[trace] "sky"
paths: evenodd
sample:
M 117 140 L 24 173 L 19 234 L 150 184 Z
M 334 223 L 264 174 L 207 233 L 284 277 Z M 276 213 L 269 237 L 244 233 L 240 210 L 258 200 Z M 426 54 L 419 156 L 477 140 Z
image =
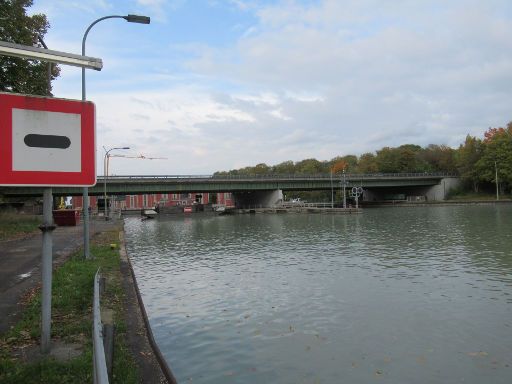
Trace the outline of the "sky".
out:
M 309 158 L 328 160 L 338 156 L 376 151 L 385 146 L 442 144 L 457 148 L 468 134 L 481 137 L 486 129 L 506 125 L 512 118 L 512 2 L 508 0 L 265 0 L 82 0 L 35 0 L 28 13 L 46 13 L 51 26 L 44 39 L 50 49 L 80 54 L 83 35 L 89 24 L 98 18 L 109 15 L 141 14 L 151 17 L 151 25 L 129 23 L 122 19 L 103 20 L 94 26 L 87 37 L 86 55 L 103 59 L 102 71 L 86 70 L 87 99 L 96 103 L 97 175 L 103 175 L 104 148 L 129 146 L 130 150 L 111 151 L 119 155 L 157 157 L 165 159 L 111 158 L 110 175 L 201 175 L 264 163 L 270 165 Z M 81 99 L 81 69 L 62 65 L 61 75 L 53 84 L 55 97 Z

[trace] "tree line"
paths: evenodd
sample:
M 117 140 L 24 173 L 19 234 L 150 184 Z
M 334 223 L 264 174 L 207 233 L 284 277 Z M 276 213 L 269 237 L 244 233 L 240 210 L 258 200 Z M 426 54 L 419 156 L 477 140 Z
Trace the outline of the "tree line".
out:
M 465 141 L 456 149 L 443 145 L 431 144 L 425 147 L 413 144 L 407 144 L 396 147 L 384 147 L 374 153 L 370 151 L 359 156 L 353 155 L 338 156 L 330 160 L 322 161 L 312 158 L 295 162 L 290 160 L 274 165 L 268 165 L 264 163 L 233 170 L 216 172 L 213 176 L 258 175 L 264 175 L 268 174 L 283 175 L 339 174 L 344 171 L 348 173 L 408 173 L 445 172 L 458 174 L 463 180 L 468 189 L 478 192 L 482 190 L 490 190 L 496 182 L 496 174 L 502 194 L 512 189 L 512 121 L 506 127 L 490 128 L 484 133 L 482 138 L 467 135 Z

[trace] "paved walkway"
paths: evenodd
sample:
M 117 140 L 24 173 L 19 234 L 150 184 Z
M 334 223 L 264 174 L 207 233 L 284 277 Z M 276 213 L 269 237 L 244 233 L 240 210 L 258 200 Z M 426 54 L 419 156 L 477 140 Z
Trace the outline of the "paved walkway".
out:
M 0 242 L 0 334 L 5 333 L 19 318 L 21 308 L 20 301 L 25 293 L 30 289 L 37 286 L 41 281 L 42 234 L 39 232 L 20 239 Z M 59 265 L 69 257 L 74 251 L 83 246 L 83 223 L 75 227 L 57 227 L 53 234 L 53 266 Z M 115 222 L 98 219 L 90 220 L 90 233 L 91 237 L 97 233 L 113 227 Z
M 19 320 L 23 308 L 20 302 L 24 294 L 41 283 L 41 272 L 42 236 L 40 232 L 21 239 L 0 242 L 0 334 L 4 333 Z M 168 381 L 149 339 L 151 333 L 146 328 L 143 311 L 137 297 L 136 284 L 132 277 L 132 272 L 123 243 L 121 249 L 121 263 L 122 283 L 125 295 L 123 295 L 124 315 L 127 326 L 126 342 L 134 357 L 144 382 L 153 383 L 176 383 L 171 373 Z M 53 267 L 60 265 L 76 250 L 83 246 L 83 223 L 75 227 L 58 227 L 53 233 Z M 90 232 L 91 238 L 96 234 L 114 228 L 120 229 L 120 220 L 105 221 L 101 218 L 91 219 Z

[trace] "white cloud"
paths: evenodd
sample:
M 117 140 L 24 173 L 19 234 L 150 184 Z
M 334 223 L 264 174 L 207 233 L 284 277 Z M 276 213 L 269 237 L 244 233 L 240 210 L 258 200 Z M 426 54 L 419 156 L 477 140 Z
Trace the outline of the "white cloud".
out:
M 144 14 L 151 15 L 151 20 L 166 23 L 169 19 L 169 15 L 174 11 L 182 7 L 186 4 L 187 0 L 136 0 L 137 10 Z
M 467 133 L 479 135 L 488 127 L 503 125 L 511 119 L 510 102 L 512 95 L 512 3 L 504 0 L 462 0 L 421 2 L 404 0 L 389 2 L 374 0 L 276 1 L 270 5 L 266 2 L 232 0 L 230 11 L 252 16 L 229 26 L 230 40 L 221 43 L 186 37 L 189 31 L 182 30 L 183 38 L 175 39 L 162 31 L 164 24 L 155 24 L 159 40 L 149 50 L 139 54 L 128 43 L 123 51 L 110 49 L 120 38 L 114 34 L 112 40 L 90 48 L 107 64 L 101 74 L 88 74 L 88 84 L 98 108 L 98 142 L 102 145 L 133 145 L 143 154 L 170 157 L 168 162 L 134 161 L 125 167 L 121 159 L 114 164 L 126 173 L 202 173 L 265 162 L 271 164 L 286 160 L 309 158 L 328 159 L 338 155 L 357 154 L 406 143 L 459 145 Z M 168 19 L 170 10 L 193 5 L 184 1 L 137 0 L 137 7 L 162 20 Z M 79 79 L 77 70 L 67 78 Z M 234 43 L 231 34 L 238 36 Z

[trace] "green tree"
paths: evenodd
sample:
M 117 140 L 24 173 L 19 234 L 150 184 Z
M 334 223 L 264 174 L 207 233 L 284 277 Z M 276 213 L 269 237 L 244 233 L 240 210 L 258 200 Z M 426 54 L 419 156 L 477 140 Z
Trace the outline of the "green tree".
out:
M 481 158 L 476 162 L 475 167 L 478 174 L 478 178 L 483 181 L 492 183 L 496 182 L 496 171 L 498 175 L 498 180 L 500 184 L 502 192 L 512 186 L 512 123 L 509 123 L 507 128 L 491 128 L 484 134 L 485 138 L 483 142 L 483 149 Z
M 257 164 L 254 168 L 253 166 L 253 170 L 251 173 L 258 175 L 260 175 L 269 174 L 271 168 L 267 165 L 264 163 L 259 163 L 261 164 Z
M 28 17 L 26 10 L 33 4 L 33 0 L 0 0 L 0 40 L 8 42 L 30 46 L 41 46 L 38 40 L 38 35 L 43 37 L 49 28 L 49 24 L 45 15 L 39 13 Z M 30 60 L 0 55 L 0 91 L 26 94 L 43 95 L 48 95 L 51 91 L 51 87 L 48 89 L 47 77 L 48 63 L 35 60 Z M 59 70 L 58 66 L 53 66 L 51 78 L 54 79 L 59 75 Z
M 378 168 L 379 172 L 386 173 L 395 173 L 401 171 L 399 161 L 399 155 L 398 151 L 394 148 L 388 147 L 383 147 L 382 149 L 377 151 L 376 160 L 375 158 Z
M 272 173 L 282 175 L 293 175 L 295 172 L 295 166 L 293 161 L 289 160 L 278 164 L 272 167 Z
M 476 166 L 482 155 L 483 149 L 483 145 L 481 140 L 473 136 L 467 135 L 464 143 L 460 145 L 456 153 L 456 166 L 459 173 L 463 180 L 471 185 L 473 190 L 475 193 L 479 191 L 480 178 Z
M 377 165 L 376 156 L 372 153 L 365 153 L 360 156 L 358 163 L 358 172 L 361 173 L 375 173 L 379 172 L 378 163 Z
M 421 151 L 420 157 L 422 161 L 426 163 L 429 171 L 440 172 L 455 172 L 457 168 L 455 161 L 455 150 L 445 145 L 439 145 L 431 144 Z
M 295 164 L 296 173 L 301 174 L 307 174 L 309 175 L 323 173 L 328 173 L 328 170 L 323 169 L 325 168 L 323 163 L 315 159 L 305 159 Z

